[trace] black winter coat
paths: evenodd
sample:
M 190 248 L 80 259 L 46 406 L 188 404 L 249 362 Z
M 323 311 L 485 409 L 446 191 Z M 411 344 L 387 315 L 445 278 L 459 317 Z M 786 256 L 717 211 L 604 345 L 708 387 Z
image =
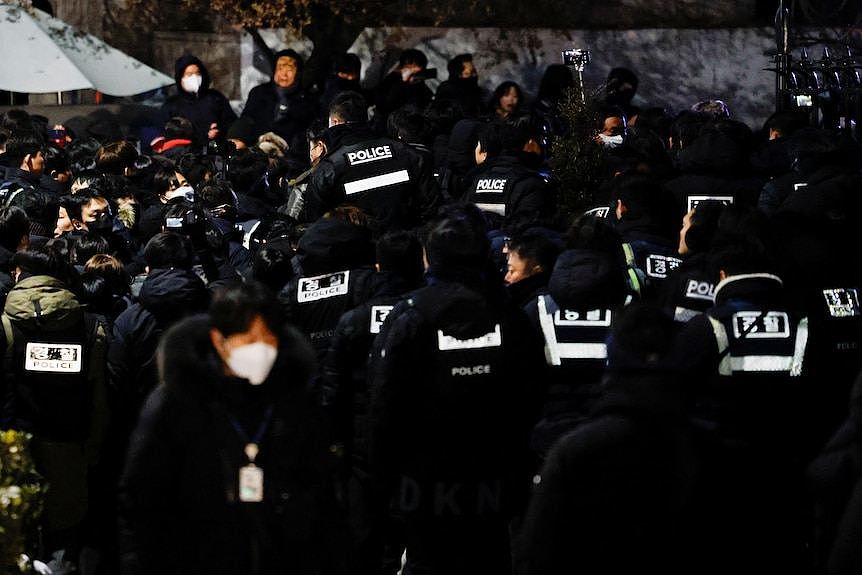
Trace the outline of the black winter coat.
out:
M 115 409 L 125 417 L 117 417 L 129 431 L 145 398 L 156 386 L 158 379 L 155 357 L 159 339 L 170 326 L 186 316 L 206 310 L 209 303 L 209 295 L 202 281 L 193 272 L 179 269 L 157 269 L 151 271 L 144 281 L 138 301 L 122 312 L 114 322 L 113 335 L 109 348 L 108 359 L 109 378 Z
M 376 220 L 382 231 L 411 228 L 433 215 L 439 203 L 439 192 L 433 176 L 431 163 L 411 147 L 389 138 L 375 137 L 366 127 L 343 124 L 330 128 L 331 150 L 321 161 L 313 173 L 305 194 L 305 221 L 314 221 L 328 211 L 342 204 L 357 205 Z
M 604 573 L 651 572 L 672 574 L 698 572 L 694 565 L 685 570 L 684 518 L 696 468 L 695 449 L 690 440 L 682 387 L 667 376 L 643 371 L 613 375 L 605 384 L 605 393 L 589 418 L 555 444 L 534 482 L 535 486 L 527 514 L 516 541 L 516 570 L 519 575 L 552 575 L 566 573 Z
M 541 347 L 520 310 L 496 308 L 480 293 L 461 283 L 436 280 L 429 286 L 416 291 L 392 311 L 372 351 L 370 460 L 374 474 L 406 521 L 408 571 L 437 574 L 510 573 L 507 521 L 522 509 L 524 493 L 518 490 L 529 482 L 531 463 L 527 447 L 530 429 L 535 420 L 540 394 Z
M 307 142 L 305 136 L 305 131 L 317 115 L 317 106 L 313 99 L 295 84 L 295 89 L 288 93 L 285 104 L 286 108 L 283 112 L 279 112 L 279 101 L 278 88 L 274 82 L 268 82 L 257 86 L 251 90 L 241 116 L 245 118 L 250 118 L 254 123 L 254 133 L 255 139 L 264 133 L 272 131 L 286 140 L 290 146 L 291 154 L 297 157 L 307 159 Z
M 244 575 L 271 573 L 321 574 L 340 573 L 345 554 L 337 542 L 341 518 L 335 503 L 327 433 L 306 385 L 313 370 L 313 356 L 303 337 L 289 329 L 280 334 L 279 356 L 266 382 L 258 386 L 222 375 L 222 365 L 209 339 L 210 321 L 205 315 L 184 320 L 164 336 L 164 383 L 149 397 L 132 440 L 120 490 L 120 537 L 124 573 L 135 574 L 214 573 Z M 231 418 L 253 438 L 270 407 L 272 416 L 264 431 L 256 463 L 264 472 L 264 501 L 258 504 L 238 501 L 239 468 L 248 464 L 244 451 L 245 441 L 231 422 Z
M 237 117 L 231 107 L 227 98 L 220 92 L 210 88 L 211 78 L 206 66 L 194 56 L 185 55 L 176 60 L 174 77 L 176 83 L 177 93 L 166 100 L 161 108 L 166 120 L 176 116 L 184 117 L 190 120 L 195 127 L 196 142 L 201 145 L 205 144 L 208 140 L 208 132 L 211 124 L 216 123 L 221 137 L 224 137 L 228 129 Z M 188 66 L 193 64 L 198 66 L 201 71 L 202 83 L 197 93 L 186 92 L 181 85 L 182 74 Z
M 515 156 L 500 156 L 486 160 L 467 176 L 472 176 L 472 181 L 467 185 L 465 199 L 475 204 L 486 213 L 495 214 L 494 220 L 510 220 L 514 218 L 537 219 L 554 215 L 556 208 L 556 193 L 554 187 L 542 178 L 540 174 L 526 167 Z

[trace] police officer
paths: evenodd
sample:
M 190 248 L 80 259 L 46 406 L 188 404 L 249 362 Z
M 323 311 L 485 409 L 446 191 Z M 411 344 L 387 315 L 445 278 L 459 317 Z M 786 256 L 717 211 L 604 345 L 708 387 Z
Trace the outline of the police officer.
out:
M 538 219 L 551 216 L 555 212 L 556 200 L 554 188 L 537 172 L 527 167 L 521 159 L 525 147 L 531 140 L 531 120 L 527 115 L 503 122 L 493 122 L 480 132 L 475 154 L 477 166 L 466 189 L 465 198 L 485 212 L 490 221 L 497 227 L 503 222 L 513 218 Z
M 286 317 L 309 337 L 320 362 L 324 360 L 336 326 L 342 314 L 370 298 L 375 273 L 372 267 L 374 255 L 370 232 L 366 227 L 345 221 L 342 217 L 348 217 L 345 212 L 360 212 L 354 208 L 346 208 L 311 225 L 299 241 L 297 261 L 301 267 L 300 273 L 285 285 L 278 296 L 286 312 Z
M 659 216 L 661 206 L 658 200 L 662 194 L 657 182 L 646 176 L 634 174 L 624 174 L 615 177 L 612 183 L 613 208 L 616 216 L 616 228 L 622 237 L 624 252 L 629 263 L 633 260 L 635 266 L 643 272 L 646 282 L 643 297 L 653 297 L 670 273 L 678 267 L 681 261 L 677 256 L 677 246 L 667 236 L 660 223 Z
M 431 282 L 393 309 L 375 344 L 371 359 L 370 459 L 374 476 L 406 522 L 407 571 L 438 574 L 511 573 L 507 522 L 519 508 L 516 485 L 529 477 L 526 446 L 537 403 L 536 374 L 541 365 L 541 347 L 520 311 L 496 306 L 488 296 L 482 274 L 490 250 L 480 212 L 469 205 L 432 225 L 424 244 Z
M 418 225 L 423 218 L 429 216 L 439 203 L 437 187 L 432 175 L 432 166 L 415 151 L 406 145 L 388 138 L 375 136 L 367 126 L 367 105 L 364 98 L 356 92 L 345 92 L 336 96 L 330 107 L 329 118 L 330 130 L 329 151 L 312 176 L 306 192 L 306 221 L 313 221 L 329 210 L 345 203 L 360 207 L 379 223 L 381 230 L 407 229 Z
M 555 441 L 583 420 L 596 400 L 607 356 L 606 340 L 610 334 L 618 308 L 622 306 L 630 292 L 625 273 L 618 235 L 604 219 L 583 215 L 569 228 L 567 248 L 558 258 L 550 279 L 547 293 L 538 296 L 525 308 L 534 326 L 544 339 L 547 369 L 545 378 L 549 383 L 543 406 L 542 416 L 533 433 L 532 449 L 542 457 Z
M 12 259 L 16 277 L 15 287 L 9 292 L 2 317 L 2 344 L 4 363 L 0 384 L 4 399 L 0 428 L 24 430 L 34 435 L 33 447 L 38 471 L 50 485 L 41 524 L 44 543 L 42 560 L 48 561 L 52 553 L 65 549 L 67 559 L 76 562 L 84 542 L 84 522 L 91 515 L 99 494 L 88 489 L 100 457 L 107 417 L 105 380 L 106 328 L 96 317 L 86 312 L 69 288 L 74 270 L 58 256 L 44 249 L 19 251 Z
M 417 238 L 408 231 L 389 232 L 378 240 L 373 293 L 371 299 L 342 315 L 336 327 L 324 365 L 325 394 L 333 399 L 334 414 L 338 441 L 344 445 L 347 461 L 347 483 L 353 545 L 356 555 L 354 566 L 356 573 L 379 573 L 378 539 L 380 535 L 374 527 L 373 496 L 375 487 L 369 474 L 368 455 L 368 425 L 369 393 L 367 368 L 369 352 L 389 313 L 404 295 L 422 284 L 423 271 L 421 246 Z
M 715 290 L 719 280 L 718 273 L 709 257 L 709 249 L 717 230 L 719 217 L 724 209 L 724 204 L 712 200 L 701 202 L 684 217 L 679 237 L 678 255 L 682 258 L 682 262 L 677 269 L 670 273 L 660 288 L 658 296 L 663 306 L 678 324 L 682 324 L 713 306 Z
M 764 569 L 796 573 L 802 562 L 803 536 L 798 520 L 803 511 L 795 505 L 804 500 L 799 461 L 803 445 L 801 439 L 808 425 L 802 406 L 809 324 L 787 305 L 782 279 L 772 273 L 762 244 L 746 237 L 731 239 L 715 255 L 721 281 L 715 289 L 715 305 L 704 314 L 691 319 L 678 336 L 676 363 L 686 368 L 696 394 L 692 420 L 698 431 L 702 470 L 694 493 L 691 532 L 699 534 L 690 548 L 698 555 L 716 558 L 700 572 L 723 572 L 742 561 L 753 571 Z

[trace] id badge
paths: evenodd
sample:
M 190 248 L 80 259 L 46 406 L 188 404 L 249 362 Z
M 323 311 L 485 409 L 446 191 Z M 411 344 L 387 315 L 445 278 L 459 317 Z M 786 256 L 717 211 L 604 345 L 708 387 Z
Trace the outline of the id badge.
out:
M 259 502 L 263 501 L 264 490 L 263 487 L 263 470 L 255 465 L 248 465 L 240 468 L 239 477 L 239 498 L 241 502 Z

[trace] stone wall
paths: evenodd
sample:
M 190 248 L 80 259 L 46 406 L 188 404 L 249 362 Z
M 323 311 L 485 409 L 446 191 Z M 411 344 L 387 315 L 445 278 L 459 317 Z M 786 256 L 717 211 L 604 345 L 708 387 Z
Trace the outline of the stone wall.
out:
M 624 66 L 636 71 L 640 79 L 638 98 L 641 105 L 666 107 L 671 112 L 682 110 L 703 99 L 718 98 L 727 102 L 736 118 L 757 127 L 772 113 L 774 98 L 774 76 L 763 68 L 770 68 L 769 50 L 774 50 L 772 29 L 754 28 L 718 29 L 662 29 L 567 31 L 546 29 L 508 30 L 485 28 L 366 28 L 349 51 L 359 54 L 363 64 L 363 81 L 372 86 L 392 67 L 400 50 L 416 46 L 429 56 L 429 67 L 438 68 L 442 80 L 446 78 L 446 60 L 462 52 L 472 52 L 480 75 L 480 85 L 489 92 L 502 81 L 512 79 L 521 83 L 527 94 L 534 95 L 547 65 L 560 63 L 560 52 L 568 47 L 591 49 L 592 63 L 584 72 L 587 89 L 599 89 L 611 67 Z M 251 67 L 253 47 L 250 37 L 244 34 L 242 42 L 242 96 L 267 77 Z M 283 42 L 278 34 L 270 31 L 265 38 L 274 49 L 290 46 L 307 55 L 311 48 L 306 42 Z

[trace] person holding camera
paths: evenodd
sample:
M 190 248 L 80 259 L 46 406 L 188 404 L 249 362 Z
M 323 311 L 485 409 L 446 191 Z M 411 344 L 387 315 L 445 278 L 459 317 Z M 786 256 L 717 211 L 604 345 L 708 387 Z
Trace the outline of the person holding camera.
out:
M 428 60 L 424 53 L 415 49 L 409 49 L 402 52 L 399 58 L 398 67 L 382 80 L 375 92 L 376 112 L 374 118 L 375 131 L 379 133 L 385 133 L 389 114 L 398 109 L 409 105 L 423 111 L 432 100 L 434 94 L 425 83 L 426 79 L 436 78 L 436 69 L 427 69 Z

